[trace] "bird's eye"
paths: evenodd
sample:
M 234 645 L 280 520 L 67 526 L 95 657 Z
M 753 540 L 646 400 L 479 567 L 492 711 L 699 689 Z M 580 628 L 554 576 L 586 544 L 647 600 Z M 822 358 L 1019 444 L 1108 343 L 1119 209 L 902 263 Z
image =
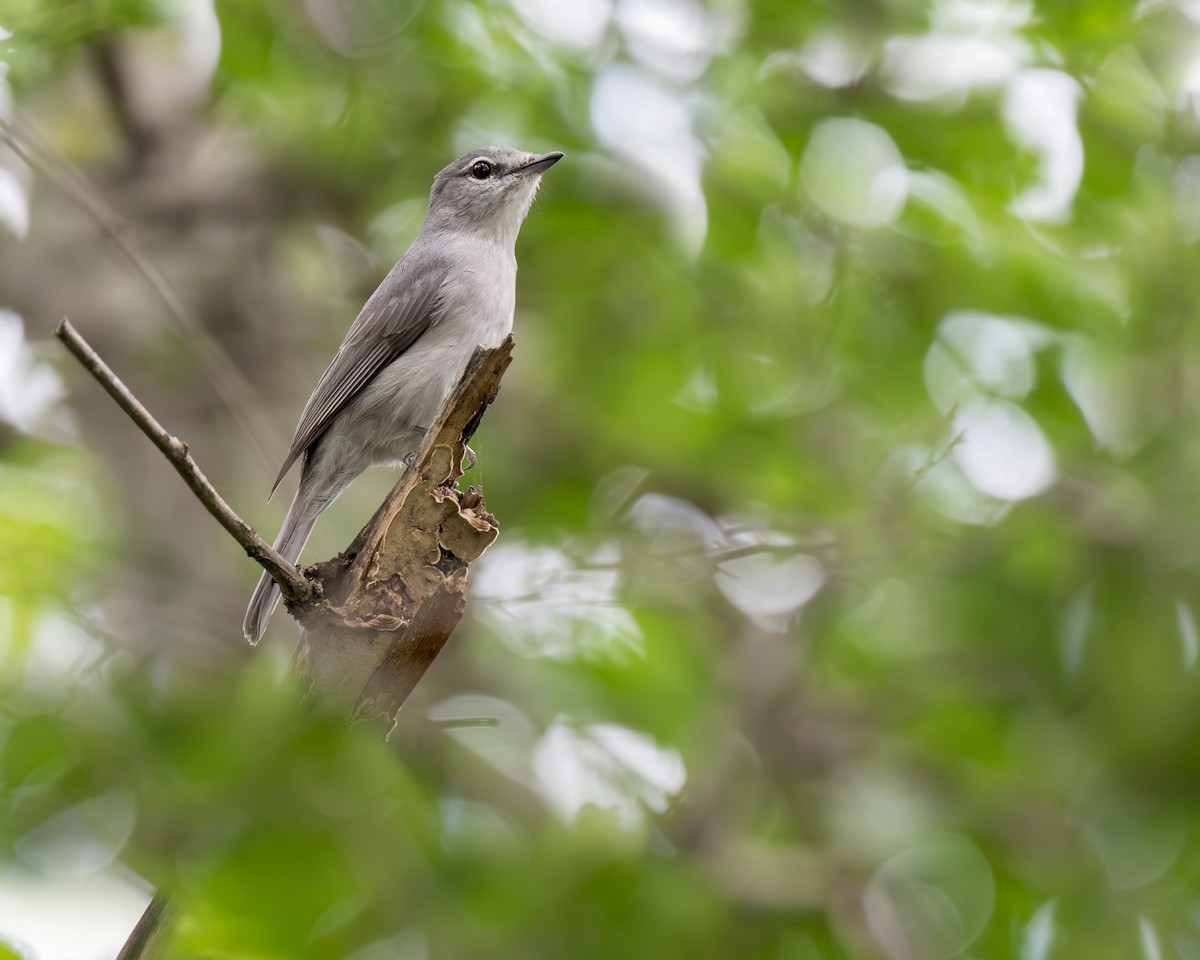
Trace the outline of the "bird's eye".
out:
M 490 163 L 481 160 L 475 163 L 471 169 L 471 175 L 478 180 L 484 180 L 491 176 L 493 168 Z

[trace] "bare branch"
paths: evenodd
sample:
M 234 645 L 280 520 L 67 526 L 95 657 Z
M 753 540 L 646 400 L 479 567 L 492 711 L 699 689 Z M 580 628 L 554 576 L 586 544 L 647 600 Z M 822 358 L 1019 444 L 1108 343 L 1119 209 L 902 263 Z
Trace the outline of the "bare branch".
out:
M 165 894 L 158 892 L 154 896 L 123 946 L 116 960 L 143 960 L 160 954 L 164 947 L 176 913 L 176 905 Z
M 279 585 L 285 598 L 291 603 L 307 603 L 315 598 L 314 587 L 266 541 L 232 510 L 203 474 L 189 453 L 187 445 L 166 431 L 64 317 L 54 333 L 143 432 L 165 456 L 205 507 L 243 548 L 247 554 L 261 565 Z
M 64 319 L 56 333 L 173 464 L 212 513 L 281 584 L 289 613 L 304 627 L 292 669 L 310 701 L 347 716 L 349 723 L 374 723 L 384 733 L 394 725 L 396 715 L 455 629 L 464 611 L 468 568 L 498 536 L 498 523 L 485 508 L 480 490 L 456 488 L 468 440 L 499 389 L 500 380 L 510 362 L 514 339 L 510 336 L 497 348 L 477 350 L 458 385 L 427 432 L 421 449 L 386 499 L 343 554 L 305 570 L 315 583 L 299 580 L 308 593 L 290 590 L 265 560 L 255 555 L 226 519 L 245 526 L 208 485 L 178 439 L 168 436 Z M 166 895 L 156 895 L 117 960 L 150 960 L 161 955 L 174 907 Z M 211 492 L 211 500 L 197 488 L 197 481 Z M 248 534 L 266 546 L 247 526 Z
M 263 405 L 256 391 L 211 332 L 187 307 L 166 278 L 130 238 L 128 229 L 83 174 L 27 120 L 19 127 L 0 116 L 0 138 L 20 160 L 44 176 L 80 206 L 159 298 L 194 352 L 197 363 L 213 388 L 246 432 L 260 457 L 271 468 L 281 457 L 270 425 L 261 413 Z
M 947 459 L 964 439 L 966 434 L 966 429 L 961 429 L 941 447 L 931 449 L 924 461 L 915 470 L 904 485 L 904 490 L 913 490 L 928 473 Z
M 306 630 L 297 649 L 296 673 L 308 690 L 328 709 L 347 713 L 353 722 L 375 722 L 386 732 L 414 687 L 438 655 L 461 618 L 465 605 L 468 567 L 498 538 L 499 524 L 486 509 L 479 489 L 459 490 L 455 482 L 461 475 L 466 443 L 498 391 L 500 380 L 511 360 L 512 336 L 496 348 L 477 351 L 458 385 L 427 432 L 423 446 L 382 505 L 343 554 L 307 570 L 322 583 L 322 603 L 288 607 Z

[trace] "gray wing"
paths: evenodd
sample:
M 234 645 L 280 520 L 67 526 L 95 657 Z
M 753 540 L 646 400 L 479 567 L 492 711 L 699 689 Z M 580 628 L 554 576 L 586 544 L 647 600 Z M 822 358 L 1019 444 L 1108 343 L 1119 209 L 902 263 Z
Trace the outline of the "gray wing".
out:
M 324 433 L 337 415 L 382 369 L 409 349 L 438 318 L 440 292 L 449 268 L 443 263 L 422 262 L 419 258 L 405 258 L 384 281 L 367 302 L 316 386 L 302 414 L 290 448 L 272 488 L 272 494 L 295 461 Z

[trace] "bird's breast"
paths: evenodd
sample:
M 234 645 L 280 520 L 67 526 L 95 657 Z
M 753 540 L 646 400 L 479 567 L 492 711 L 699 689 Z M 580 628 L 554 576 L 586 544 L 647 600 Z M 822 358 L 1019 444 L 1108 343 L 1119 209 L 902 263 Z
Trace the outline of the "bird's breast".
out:
M 433 423 L 447 395 L 455 387 L 477 346 L 496 347 L 512 331 L 515 300 L 516 262 L 511 252 L 493 251 L 486 247 L 473 251 L 473 257 L 454 257 L 457 262 L 466 264 L 452 271 L 441 289 L 441 310 L 435 322 L 410 348 L 377 374 L 339 419 L 339 429 L 352 434 L 361 443 L 372 463 L 393 463 L 419 445 L 415 428 L 424 429 Z
M 492 257 L 455 271 L 447 281 L 442 296 L 443 308 L 436 332 L 447 338 L 458 341 L 471 350 L 480 344 L 490 347 L 496 346 L 512 331 L 515 302 L 516 260 L 509 257 Z

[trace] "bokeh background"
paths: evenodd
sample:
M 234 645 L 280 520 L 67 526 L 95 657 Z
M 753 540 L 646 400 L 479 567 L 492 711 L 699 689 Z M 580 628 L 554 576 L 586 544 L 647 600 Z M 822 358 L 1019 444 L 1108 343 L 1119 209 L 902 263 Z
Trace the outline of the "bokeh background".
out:
M 1200 6 L 1193 0 L 855 0 L 839 3 L 775 0 L 0 0 L 0 957 L 111 958 L 156 885 L 174 890 L 184 910 L 170 956 L 274 958 L 663 957 L 1200 959 L 1200 434 L 1200 262 Z M 235 509 L 273 536 L 294 482 L 271 504 L 265 496 L 304 400 L 360 305 L 418 230 L 431 176 L 456 154 L 490 142 L 564 151 L 521 234 L 515 362 L 477 440 L 479 482 L 503 534 L 473 572 L 470 613 L 383 743 L 299 712 L 285 677 L 296 630 L 281 613 L 258 650 L 242 643 L 239 618 L 258 572 L 50 334 L 67 315 L 194 455 Z M 346 545 L 394 479 L 366 476 L 322 520 L 305 556 L 321 560 Z

